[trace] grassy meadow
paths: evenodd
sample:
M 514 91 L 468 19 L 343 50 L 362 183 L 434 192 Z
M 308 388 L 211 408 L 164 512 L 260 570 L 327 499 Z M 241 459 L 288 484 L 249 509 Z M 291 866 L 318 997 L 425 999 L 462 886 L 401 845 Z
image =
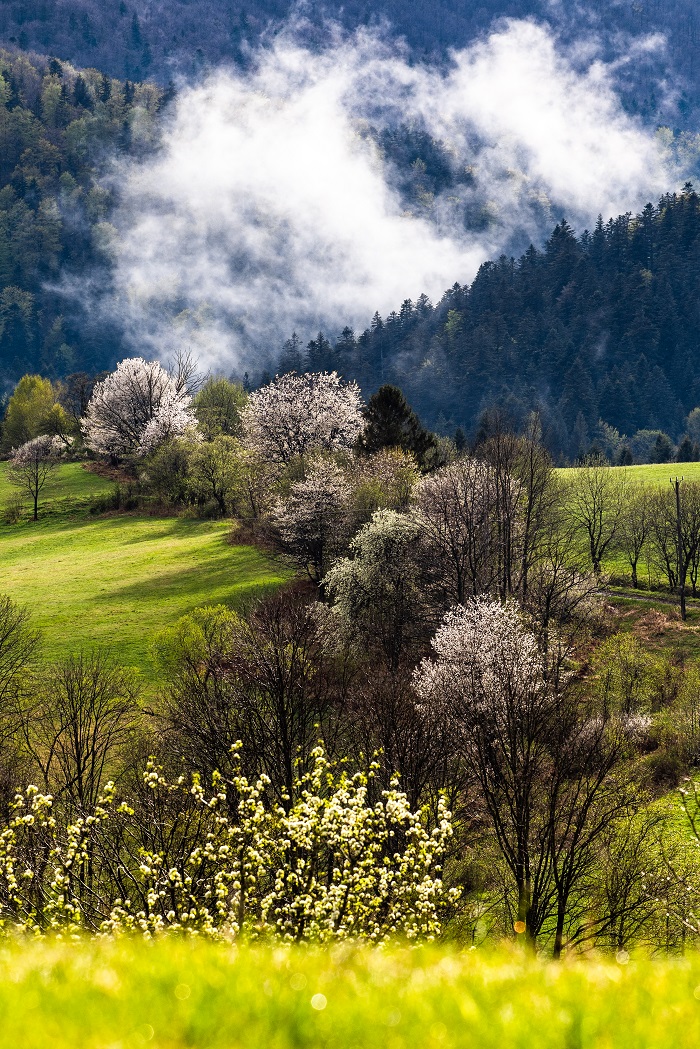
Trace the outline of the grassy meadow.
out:
M 112 484 L 85 470 L 79 463 L 62 466 L 46 496 L 37 524 L 25 519 L 14 525 L 0 523 L 0 591 L 32 609 L 33 622 L 44 634 L 43 658 L 53 660 L 70 650 L 93 645 L 107 645 L 124 665 L 138 667 L 147 681 L 154 673 L 149 653 L 153 634 L 195 608 L 207 604 L 244 605 L 255 596 L 282 583 L 290 573 L 254 548 L 230 544 L 231 523 L 171 517 L 152 517 L 123 514 L 92 516 L 86 512 L 90 499 L 108 492 Z M 7 482 L 0 471 L 0 503 L 7 498 Z
M 88 470 L 81 463 L 61 463 L 49 478 L 40 495 L 39 512 L 41 516 L 53 516 L 85 510 L 92 500 L 108 495 L 113 489 L 113 483 L 108 479 Z M 7 475 L 7 463 L 0 464 L 0 509 L 18 495 L 18 489 L 9 482 Z M 22 496 L 28 516 L 31 501 L 28 496 Z
M 700 1039 L 700 957 L 649 960 L 592 958 L 554 963 L 526 957 L 518 948 L 493 954 L 432 947 L 381 950 L 347 945 L 323 949 L 307 948 L 224 947 L 199 941 L 168 939 L 153 943 L 129 939 L 120 941 L 5 943 L 0 950 L 0 1030 L 3 1044 L 18 1049 L 122 1049 L 147 1045 L 155 1049 L 402 1049 L 591 1049 L 695 1049 Z
M 630 484 L 645 484 L 655 487 L 670 486 L 670 482 L 677 477 L 690 481 L 700 481 L 700 462 L 682 463 L 650 464 L 610 468 L 614 473 L 626 478 Z M 603 560 L 603 571 L 611 577 L 613 585 L 631 586 L 631 570 L 627 561 L 616 550 Z M 659 586 L 658 572 L 649 563 L 643 555 L 638 566 L 639 583 L 645 589 L 655 590 Z M 571 482 L 576 478 L 578 467 L 557 470 L 558 475 L 565 481 Z M 694 614 L 700 624 L 700 601 Z
M 624 467 L 611 467 L 614 472 L 625 476 L 630 482 L 651 484 L 659 486 L 669 484 L 670 480 L 677 477 L 692 481 L 700 481 L 700 461 L 690 463 L 674 463 L 635 465 Z M 557 473 L 564 479 L 575 477 L 579 467 L 558 469 Z

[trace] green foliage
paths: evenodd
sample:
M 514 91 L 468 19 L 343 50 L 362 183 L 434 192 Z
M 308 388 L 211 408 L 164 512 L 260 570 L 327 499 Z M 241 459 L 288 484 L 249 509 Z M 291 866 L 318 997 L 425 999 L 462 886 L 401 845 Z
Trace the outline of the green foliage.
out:
M 241 430 L 240 412 L 247 402 L 248 396 L 241 384 L 223 378 L 219 379 L 210 379 L 197 394 L 193 402 L 194 412 L 201 430 L 207 440 L 211 440 L 220 435 L 230 436 L 240 436 Z
M 595 675 L 595 693 L 601 708 L 608 714 L 622 714 L 628 717 L 648 715 L 662 705 L 664 677 L 664 663 L 644 649 L 640 641 L 631 634 L 618 633 L 605 641 L 597 648 L 592 661 L 592 668 Z
M 7 453 L 39 435 L 48 434 L 68 434 L 72 428 L 66 412 L 58 402 L 57 393 L 49 380 L 36 375 L 25 375 L 19 382 L 9 400 L 2 426 L 2 452 Z
M 233 437 L 219 433 L 210 441 L 194 446 L 190 452 L 189 465 L 189 486 L 194 496 L 204 501 L 213 500 L 220 515 L 224 516 L 233 509 L 233 504 L 240 492 L 242 467 L 241 462 L 242 450 L 238 441 Z

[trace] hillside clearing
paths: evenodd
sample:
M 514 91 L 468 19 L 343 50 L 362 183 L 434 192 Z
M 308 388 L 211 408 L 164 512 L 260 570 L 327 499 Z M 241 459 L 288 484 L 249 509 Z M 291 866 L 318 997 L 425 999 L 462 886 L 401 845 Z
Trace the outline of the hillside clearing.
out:
M 670 480 L 678 477 L 690 481 L 700 481 L 700 462 L 680 463 L 673 463 L 635 465 L 623 467 L 610 467 L 613 472 L 628 479 L 632 483 L 646 483 L 658 486 L 669 484 Z M 564 480 L 575 478 L 580 467 L 559 468 L 556 473 Z
M 230 522 L 205 522 L 179 518 L 147 518 L 117 516 L 101 518 L 45 519 L 34 525 L 0 526 L 0 590 L 31 609 L 34 623 L 44 634 L 44 659 L 57 659 L 74 649 L 98 644 L 109 647 L 124 665 L 137 666 L 148 680 L 154 673 L 148 650 L 154 633 L 197 607 L 208 604 L 241 605 L 285 581 L 290 574 L 254 548 L 229 544 Z

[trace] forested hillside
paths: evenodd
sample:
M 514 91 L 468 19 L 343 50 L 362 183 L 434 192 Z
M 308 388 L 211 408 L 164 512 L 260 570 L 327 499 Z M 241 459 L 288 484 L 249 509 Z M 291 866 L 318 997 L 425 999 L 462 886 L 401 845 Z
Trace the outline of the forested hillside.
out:
M 520 260 L 505 257 L 482 266 L 470 287 L 455 285 L 436 306 L 407 301 L 386 319 L 376 315 L 371 327 L 356 339 L 348 329 L 334 348 L 320 336 L 310 344 L 306 357 L 313 366 L 335 367 L 370 390 L 385 382 L 398 383 L 426 419 L 440 430 L 451 433 L 457 425 L 472 433 L 480 413 L 496 404 L 504 408 L 516 425 L 535 407 L 542 412 L 552 449 L 573 457 L 587 450 L 597 433 L 599 419 L 629 436 L 639 429 L 660 429 L 679 436 L 685 415 L 700 402 L 700 316 L 695 305 L 700 298 L 700 198 L 689 184 L 681 193 L 667 195 L 634 218 L 629 213 L 577 235 L 564 220 L 558 224 L 542 250 L 531 247 Z
M 607 56 L 626 51 L 630 37 L 661 32 L 668 37 L 668 47 L 651 53 L 636 52 L 633 61 L 619 66 L 617 71 L 629 108 L 652 120 L 670 120 L 669 109 L 674 112 L 673 124 L 695 126 L 700 71 L 693 51 L 700 33 L 700 18 L 694 0 L 604 0 L 598 3 L 554 4 L 544 0 L 482 0 L 477 4 L 465 4 L 456 0 L 434 0 L 430 4 L 408 5 L 397 0 L 350 0 L 344 4 L 331 0 L 304 5 L 301 13 L 317 26 L 324 15 L 341 20 L 348 29 L 388 19 L 395 33 L 403 35 L 416 53 L 434 58 L 445 55 L 449 47 L 463 47 L 499 17 L 536 17 L 550 22 L 567 37 L 591 39 L 594 34 Z M 54 55 L 79 65 L 101 69 L 114 76 L 136 79 L 151 77 L 165 83 L 178 72 L 189 76 L 209 64 L 248 61 L 248 45 L 255 44 L 263 33 L 278 30 L 296 6 L 287 0 L 87 0 L 6 0 L 0 6 L 0 43 Z M 670 93 L 667 80 L 671 74 L 676 88 Z
M 414 304 L 407 300 L 359 336 L 347 328 L 338 340 L 334 332 L 293 340 L 282 355 L 280 370 L 332 368 L 359 381 L 366 395 L 387 381 L 400 385 L 427 423 L 441 432 L 474 434 L 485 408 L 503 406 L 517 426 L 533 407 L 542 411 L 549 446 L 554 453 L 572 459 L 598 442 L 611 458 L 637 430 L 664 430 L 676 441 L 683 434 L 685 416 L 700 403 L 699 318 L 693 305 L 700 295 L 700 199 L 689 185 L 682 193 L 668 195 L 636 217 L 628 214 L 578 234 L 562 220 L 542 249 L 532 246 L 520 260 L 505 257 L 482 266 L 471 286 L 456 285 L 434 306 L 423 296 Z M 57 60 L 0 51 L 0 393 L 8 393 L 22 374 L 35 371 L 55 379 L 77 371 L 96 372 L 112 366 L 129 347 L 114 311 L 100 310 L 101 297 L 111 295 L 112 244 L 118 234 L 110 222 L 119 194 L 118 156 L 143 157 L 157 148 L 161 114 L 172 93 L 149 82 L 118 81 L 92 69 L 81 72 Z M 407 202 L 448 188 L 456 177 L 446 160 L 443 146 L 418 129 L 400 128 L 371 133 L 387 162 L 406 177 L 402 192 Z M 620 432 L 617 438 L 599 427 L 600 420 Z M 249 381 L 254 385 L 265 378 L 251 368 Z
M 23 373 L 36 370 L 49 375 L 65 374 L 78 368 L 99 369 L 117 353 L 118 335 L 101 321 L 93 325 L 89 309 L 79 309 L 79 296 L 65 297 L 65 286 L 77 279 L 85 291 L 96 268 L 103 269 L 109 258 L 111 191 L 96 181 L 96 170 L 102 170 L 118 149 L 123 154 L 142 155 L 152 147 L 158 111 L 166 95 L 156 85 L 116 81 L 94 70 L 81 73 L 54 59 L 37 60 L 0 50 L 0 395 Z

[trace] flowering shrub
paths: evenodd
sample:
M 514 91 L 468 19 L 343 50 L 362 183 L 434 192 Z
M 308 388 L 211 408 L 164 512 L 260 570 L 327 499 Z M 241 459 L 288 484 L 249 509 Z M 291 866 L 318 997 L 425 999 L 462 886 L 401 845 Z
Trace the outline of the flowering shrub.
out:
M 441 863 L 452 831 L 450 814 L 441 802 L 434 829 L 427 830 L 422 813 L 413 813 L 395 780 L 373 805 L 368 796 L 373 774 L 336 772 L 319 746 L 310 772 L 298 781 L 297 801 L 286 808 L 269 803 L 266 776 L 251 784 L 240 772 L 227 783 L 217 774 L 209 794 L 197 778 L 169 781 L 152 759 L 143 775 L 143 795 L 138 804 L 119 801 L 110 782 L 92 812 L 63 820 L 52 798 L 31 787 L 16 797 L 10 820 L 0 835 L 0 919 L 4 928 L 19 927 L 35 931 L 84 929 L 103 934 L 137 931 L 149 936 L 168 930 L 183 930 L 216 938 L 244 936 L 327 941 L 356 935 L 378 942 L 399 934 L 409 939 L 432 938 L 439 933 L 441 912 L 453 897 L 441 880 Z

